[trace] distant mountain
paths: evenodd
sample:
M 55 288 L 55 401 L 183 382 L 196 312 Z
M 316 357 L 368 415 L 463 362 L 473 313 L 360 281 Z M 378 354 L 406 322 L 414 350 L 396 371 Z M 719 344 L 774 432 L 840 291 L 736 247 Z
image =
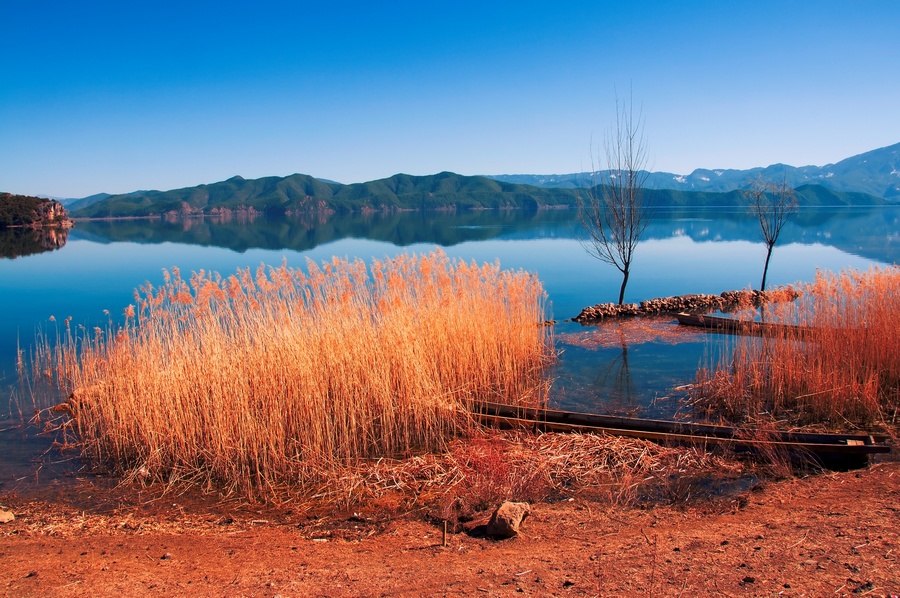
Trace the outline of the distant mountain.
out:
M 584 189 L 540 187 L 494 180 L 486 177 L 461 175 L 445 172 L 427 176 L 395 175 L 386 179 L 349 185 L 327 182 L 304 174 L 256 179 L 247 179 L 237 176 L 221 182 L 167 191 L 141 191 L 96 199 L 88 204 L 70 204 L 72 216 L 82 218 L 101 218 L 220 214 L 230 213 L 303 214 L 327 212 L 348 213 L 384 212 L 403 210 L 463 210 L 470 209 L 574 207 L 585 194 Z M 742 206 L 745 202 L 738 190 L 720 193 L 648 188 L 647 200 L 650 205 L 669 207 L 688 206 Z M 874 205 L 885 201 L 867 194 L 838 192 L 816 185 L 804 185 L 797 190 L 801 205 Z
M 696 207 L 729 207 L 742 208 L 747 206 L 747 201 L 743 194 L 743 190 L 734 190 L 726 192 L 684 191 L 679 190 L 647 188 L 645 192 L 645 201 L 652 206 L 673 208 Z M 817 184 L 798 185 L 794 190 L 799 206 L 806 207 L 870 206 L 887 203 L 886 200 L 863 193 L 834 191 Z
M 143 191 L 110 196 L 88 204 L 73 204 L 70 208 L 76 217 L 129 217 L 171 214 L 198 214 L 248 210 L 263 213 L 303 213 L 329 211 L 344 213 L 412 209 L 458 209 L 524 207 L 535 208 L 554 205 L 576 205 L 576 194 L 573 190 L 546 189 L 496 181 L 485 177 L 468 177 L 445 172 L 427 176 L 395 175 L 386 179 L 348 185 L 324 181 L 304 174 L 256 179 L 247 179 L 237 176 L 221 182 L 168 191 Z
M 43 199 L 54 200 L 66 207 L 76 204 L 82 207 L 90 204 L 110 196 L 108 193 L 101 193 L 82 198 L 67 198 L 56 196 L 52 196 L 41 194 L 37 194 L 36 197 Z
M 111 196 L 109 193 L 100 193 L 82 198 L 74 198 L 59 200 L 70 210 L 75 210 L 86 207 L 103 200 Z
M 760 176 L 777 181 L 785 180 L 792 187 L 814 184 L 839 192 L 860 192 L 893 201 L 900 201 L 900 143 L 847 158 L 837 163 L 823 166 L 809 166 L 797 167 L 779 164 L 745 170 L 725 169 L 696 169 L 689 176 L 655 171 L 649 174 L 647 186 L 651 188 L 691 191 L 725 192 L 746 188 L 748 181 Z M 557 175 L 489 175 L 493 180 L 535 186 L 543 188 L 577 188 L 592 185 L 591 173 L 573 173 Z M 600 171 L 594 174 L 594 181 L 600 183 L 609 172 Z

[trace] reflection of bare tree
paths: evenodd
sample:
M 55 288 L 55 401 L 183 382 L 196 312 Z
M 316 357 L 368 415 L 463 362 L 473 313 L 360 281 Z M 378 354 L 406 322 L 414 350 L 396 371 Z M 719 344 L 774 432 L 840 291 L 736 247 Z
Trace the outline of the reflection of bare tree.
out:
M 600 367 L 593 381 L 593 387 L 597 397 L 607 404 L 609 409 L 613 411 L 634 411 L 637 406 L 637 395 L 631 375 L 628 357 L 628 343 L 625 329 L 619 324 L 616 331 L 619 338 L 619 344 L 622 353 Z

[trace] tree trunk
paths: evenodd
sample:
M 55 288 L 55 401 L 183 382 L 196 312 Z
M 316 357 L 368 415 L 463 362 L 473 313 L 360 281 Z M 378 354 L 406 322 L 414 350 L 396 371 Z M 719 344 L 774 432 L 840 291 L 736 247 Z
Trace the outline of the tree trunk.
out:
M 618 302 L 619 305 L 623 305 L 624 295 L 629 276 L 629 272 L 630 268 L 625 268 L 623 271 L 623 280 L 620 289 L 619 297 Z
M 760 291 L 765 291 L 766 285 L 767 272 L 769 265 L 770 259 L 773 249 L 774 245 L 768 245 L 767 249 L 767 253 L 761 284 Z

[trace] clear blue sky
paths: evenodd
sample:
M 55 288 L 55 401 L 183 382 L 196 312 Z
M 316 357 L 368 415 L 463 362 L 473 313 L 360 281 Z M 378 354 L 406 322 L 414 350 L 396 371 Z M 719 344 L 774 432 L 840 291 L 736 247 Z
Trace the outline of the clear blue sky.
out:
M 598 142 L 614 120 L 616 91 L 642 105 L 652 169 L 685 174 L 696 168 L 745 168 L 776 163 L 821 165 L 900 141 L 900 5 L 899 1 L 557 2 L 426 2 L 190 2 L 68 2 L 1 0 L 0 11 L 0 191 L 68 197 L 191 186 L 240 175 L 249 178 L 298 172 L 348 183 L 383 178 L 396 173 L 429 174 L 447 170 L 463 174 L 566 173 L 590 169 L 590 141 Z

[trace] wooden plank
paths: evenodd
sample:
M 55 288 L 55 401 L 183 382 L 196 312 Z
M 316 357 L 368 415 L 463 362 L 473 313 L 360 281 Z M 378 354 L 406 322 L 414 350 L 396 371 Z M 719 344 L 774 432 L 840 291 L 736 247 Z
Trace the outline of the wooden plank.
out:
M 717 332 L 724 333 L 760 335 L 779 333 L 789 333 L 799 335 L 809 332 L 810 328 L 801 326 L 769 322 L 750 321 L 718 316 L 689 314 L 681 312 L 674 315 L 680 324 L 685 325 L 699 327 Z
M 615 429 L 722 438 L 750 438 L 763 433 L 773 435 L 781 442 L 839 444 L 862 443 L 863 445 L 886 442 L 887 437 L 883 435 L 861 434 L 835 434 L 758 430 L 729 426 L 614 416 L 546 409 L 520 407 L 487 402 L 482 402 L 475 405 L 473 409 L 478 413 L 547 422 L 594 427 L 606 427 Z
M 860 444 L 832 444 L 808 442 L 787 442 L 783 441 L 746 438 L 729 438 L 623 429 L 552 422 L 479 414 L 482 421 L 496 425 L 557 432 L 604 433 L 609 435 L 631 437 L 665 443 L 701 445 L 719 445 L 752 449 L 760 451 L 783 450 L 816 454 L 828 453 L 844 455 L 864 455 L 890 452 L 890 447 L 879 444 L 868 445 Z
M 779 448 L 797 452 L 801 451 L 816 454 L 862 455 L 891 452 L 891 448 L 885 444 L 886 437 L 864 434 L 827 434 L 756 430 L 713 425 L 675 422 L 580 413 L 556 410 L 518 407 L 493 403 L 479 403 L 473 407 L 473 412 L 483 421 L 497 425 L 506 425 L 514 427 L 528 427 L 561 432 L 598 432 L 665 442 L 732 446 L 756 450 Z

